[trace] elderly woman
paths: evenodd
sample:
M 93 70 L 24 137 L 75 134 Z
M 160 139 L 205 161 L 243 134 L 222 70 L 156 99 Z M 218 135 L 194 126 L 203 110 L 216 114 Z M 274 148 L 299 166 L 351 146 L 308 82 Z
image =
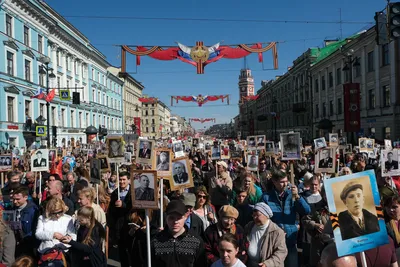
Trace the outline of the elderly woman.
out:
M 64 213 L 69 209 L 60 198 L 51 198 L 48 202 L 46 206 L 45 215 L 41 215 L 38 220 L 38 223 L 36 231 L 36 238 L 41 241 L 40 245 L 38 249 L 39 253 L 44 253 L 47 249 L 55 247 L 60 247 L 66 249 L 67 247 L 60 242 L 66 235 L 70 236 L 75 241 L 76 237 L 75 229 L 72 217 Z
M 352 174 L 353 173 L 349 167 L 343 167 L 339 173 L 339 176 L 343 176 Z
M 245 228 L 245 239 L 247 243 L 248 251 L 247 249 L 248 259 L 247 266 L 250 267 L 269 267 L 268 266 L 283 267 L 285 259 L 288 253 L 285 242 L 285 232 L 269 219 L 274 215 L 271 209 L 267 204 L 260 202 L 255 205 L 253 211 L 253 218 L 254 222 L 250 222 Z
M 106 216 L 104 211 L 100 206 L 95 203 L 94 204 L 94 200 L 96 195 L 95 189 L 91 187 L 87 187 L 77 192 L 79 193 L 78 194 L 78 202 L 81 208 L 82 207 L 92 207 L 94 211 L 95 217 L 95 218 L 98 222 L 104 226 L 106 225 Z
M 209 195 L 205 186 L 202 186 L 198 187 L 195 194 L 196 194 L 196 203 L 194 208 L 193 211 L 203 222 L 203 226 L 204 230 L 205 231 L 208 226 L 217 222 L 217 219 L 215 210 L 214 206 L 210 204 L 210 200 Z
M 250 205 L 254 205 L 260 201 L 262 197 L 262 191 L 260 187 L 255 184 L 255 177 L 253 173 L 249 172 L 248 171 L 245 175 L 244 179 L 242 179 L 241 188 L 243 188 L 246 192 L 247 190 L 247 198 L 248 202 Z M 231 199 L 231 204 L 234 205 L 236 204 L 236 198 L 237 190 L 233 190 L 233 195 Z

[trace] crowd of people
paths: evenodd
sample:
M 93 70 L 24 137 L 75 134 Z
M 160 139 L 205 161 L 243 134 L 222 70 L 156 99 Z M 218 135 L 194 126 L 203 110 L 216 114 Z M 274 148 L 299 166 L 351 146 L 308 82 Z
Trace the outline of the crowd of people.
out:
M 121 266 L 148 266 L 146 229 L 151 233 L 151 266 L 199 266 L 299 267 L 362 266 L 360 253 L 339 257 L 337 252 L 324 185 L 325 174 L 314 172 L 314 157 L 312 152 L 303 150 L 301 160 L 295 161 L 291 172 L 288 162 L 281 161 L 279 155 L 266 155 L 260 150 L 257 172 L 248 171 L 245 160 L 212 160 L 211 155 L 199 149 L 186 149 L 195 187 L 172 191 L 169 182 L 166 178 L 157 195 L 163 198 L 164 205 L 157 210 L 149 210 L 150 225 L 146 224 L 145 210 L 132 207 L 131 190 L 134 190 L 131 174 L 132 169 L 144 169 L 148 167 L 135 163 L 134 157 L 131 165 L 119 166 L 119 174 L 114 166 L 103 174 L 100 184 L 91 184 L 89 159 L 81 154 L 72 154 L 77 164 L 72 166 L 57 156 L 54 171 L 42 172 L 40 176 L 26 168 L 26 164 L 14 161 L 14 170 L 7 173 L 5 184 L 1 191 L 2 198 L 0 226 L 0 266 L 85 266 L 100 267 L 107 266 L 108 251 L 114 249 L 118 254 Z M 381 177 L 378 161 L 369 161 L 365 154 L 353 152 L 341 158 L 339 172 L 330 178 L 368 170 L 375 170 L 388 233 L 389 244 L 365 251 L 368 267 L 397 267 L 397 255 L 400 245 L 400 181 L 399 177 Z M 345 219 L 349 224 L 341 224 L 342 239 L 350 238 L 375 231 L 373 218 L 364 212 L 359 215 L 351 210 L 351 204 L 355 209 L 362 209 L 362 185 L 351 184 L 338 194 L 350 211 Z M 139 191 L 135 194 L 146 194 L 147 200 L 155 194 Z M 149 183 L 147 176 L 140 176 L 144 183 Z

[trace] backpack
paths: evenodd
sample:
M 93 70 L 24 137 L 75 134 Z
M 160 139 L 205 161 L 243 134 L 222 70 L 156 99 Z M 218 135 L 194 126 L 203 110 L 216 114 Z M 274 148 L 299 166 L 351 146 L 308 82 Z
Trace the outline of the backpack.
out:
M 54 247 L 44 251 L 41 255 L 38 264 L 39 267 L 67 267 L 67 265 L 65 257 L 62 249 L 60 248 Z

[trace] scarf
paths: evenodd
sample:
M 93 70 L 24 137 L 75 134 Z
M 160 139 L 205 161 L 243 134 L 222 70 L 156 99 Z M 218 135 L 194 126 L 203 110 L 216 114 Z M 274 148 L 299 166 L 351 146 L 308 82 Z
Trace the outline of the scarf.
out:
M 394 232 L 395 237 L 396 241 L 396 244 L 400 244 L 400 235 L 398 227 L 398 225 L 394 219 L 392 219 L 391 221 L 390 219 L 390 224 Z
M 223 230 L 218 222 L 217 226 L 218 232 L 219 237 L 220 237 L 224 234 L 225 234 L 224 228 Z M 233 224 L 231 228 L 229 229 L 229 233 L 234 234 L 232 235 L 236 235 L 236 224 Z

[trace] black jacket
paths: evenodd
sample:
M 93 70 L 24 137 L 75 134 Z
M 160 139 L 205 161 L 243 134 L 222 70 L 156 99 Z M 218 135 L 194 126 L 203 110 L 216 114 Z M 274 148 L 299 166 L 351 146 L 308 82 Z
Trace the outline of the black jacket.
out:
M 199 217 L 198 215 L 192 213 L 190 216 L 190 229 L 194 232 L 200 237 L 204 240 L 204 227 L 203 222 Z
M 103 227 L 100 223 L 96 221 L 96 223 L 91 233 L 91 238 L 95 243 L 86 245 L 82 243 L 84 240 L 88 232 L 87 228 L 81 226 L 78 230 L 77 237 L 77 241 L 71 240 L 70 244 L 73 250 L 74 256 L 74 262 L 72 266 L 98 267 L 107 267 L 107 260 L 102 250 L 102 240 L 105 236 L 105 231 Z
M 362 210 L 364 218 L 365 229 L 361 229 L 358 225 L 354 220 L 348 211 L 344 211 L 339 214 L 338 218 L 341 235 L 343 240 L 345 240 L 377 232 L 380 230 L 378 222 L 378 218 L 367 210 L 364 209 Z
M 115 203 L 118 199 L 118 189 L 114 190 L 111 195 L 109 207 L 107 214 L 107 224 L 117 240 L 128 236 L 127 234 L 129 230 L 128 223 L 130 212 L 132 210 L 131 185 L 126 196 L 122 202 L 122 207 L 115 207 Z
M 203 240 L 190 230 L 185 227 L 186 231 L 175 239 L 169 232 L 167 228 L 158 234 L 151 242 L 151 250 L 152 266 L 175 267 L 201 267 L 206 266 L 206 260 Z

